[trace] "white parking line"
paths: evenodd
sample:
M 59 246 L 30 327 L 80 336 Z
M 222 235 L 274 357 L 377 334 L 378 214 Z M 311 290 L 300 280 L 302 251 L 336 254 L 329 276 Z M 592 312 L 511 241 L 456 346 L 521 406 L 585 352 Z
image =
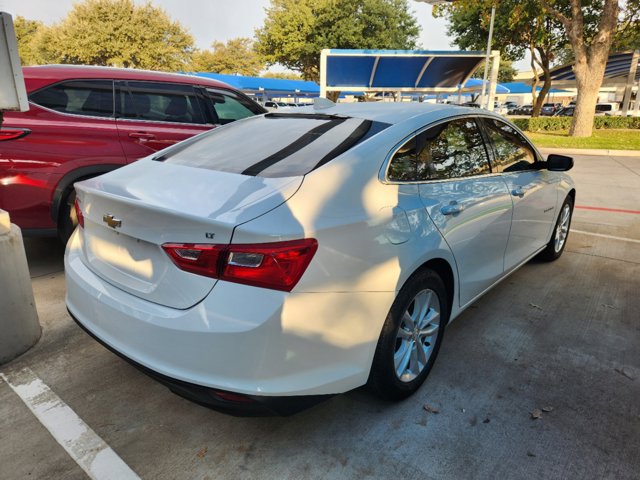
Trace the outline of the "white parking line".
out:
M 0 375 L 58 442 L 91 479 L 100 480 L 114 479 L 123 480 L 132 480 L 139 479 L 138 475 L 65 403 L 38 377 L 28 367 L 16 373 L 0 373 Z
M 571 232 L 579 233 L 580 234 L 593 236 L 611 239 L 616 240 L 635 243 L 640 243 L 640 240 L 623 237 L 614 236 L 589 232 L 573 229 L 571 229 Z

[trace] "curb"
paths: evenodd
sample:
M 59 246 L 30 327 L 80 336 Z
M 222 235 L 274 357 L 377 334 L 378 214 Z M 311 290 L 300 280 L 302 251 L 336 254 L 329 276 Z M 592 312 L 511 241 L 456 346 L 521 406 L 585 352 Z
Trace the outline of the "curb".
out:
M 640 150 L 620 150 L 598 149 L 558 148 L 538 148 L 539 152 L 545 155 L 551 154 L 570 155 L 608 156 L 617 156 L 636 157 L 640 157 Z

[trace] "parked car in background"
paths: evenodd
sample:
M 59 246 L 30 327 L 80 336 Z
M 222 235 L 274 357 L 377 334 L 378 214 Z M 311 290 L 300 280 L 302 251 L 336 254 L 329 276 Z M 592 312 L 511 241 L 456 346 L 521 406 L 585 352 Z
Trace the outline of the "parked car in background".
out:
M 533 107 L 531 104 L 527 104 L 521 106 L 515 110 L 514 110 L 513 114 L 518 115 L 531 115 L 532 113 Z
M 556 112 L 558 108 L 556 104 L 554 103 L 544 103 L 541 108 L 541 112 L 540 112 L 542 116 L 553 116 L 555 112 Z
M 292 104 L 288 104 L 284 102 L 269 101 L 265 101 L 267 102 L 264 102 L 264 106 L 267 111 L 276 111 L 283 108 L 289 108 L 294 107 L 296 106 Z
M 620 108 L 620 104 L 612 102 L 606 103 L 596 103 L 595 114 L 597 116 L 611 116 L 620 115 L 621 113 Z
M 448 324 L 480 296 L 534 256 L 551 262 L 561 256 L 569 233 L 576 189 L 566 172 L 573 164 L 572 158 L 550 155 L 546 160 L 513 124 L 489 111 L 444 104 L 408 103 L 356 103 L 255 116 L 224 126 L 106 175 L 78 183 L 76 205 L 80 223 L 68 244 L 65 259 L 68 311 L 88 333 L 176 392 L 198 402 L 228 411 L 291 413 L 325 398 L 367 384 L 380 395 L 398 401 L 416 392 L 431 370 Z
M 163 148 L 210 129 L 249 116 L 264 113 L 264 109 L 244 95 L 223 83 L 201 77 L 117 68 L 60 65 L 25 67 L 23 71 L 30 107 L 28 112 L 5 112 L 0 148 L 0 208 L 9 211 L 12 221 L 22 228 L 25 234 L 58 235 L 65 241 L 76 225 L 73 183 L 113 170 Z M 7 130 L 16 134 L 6 136 Z
M 574 116 L 575 106 L 569 106 L 561 108 L 554 113 L 553 116 L 558 117 L 570 117 Z

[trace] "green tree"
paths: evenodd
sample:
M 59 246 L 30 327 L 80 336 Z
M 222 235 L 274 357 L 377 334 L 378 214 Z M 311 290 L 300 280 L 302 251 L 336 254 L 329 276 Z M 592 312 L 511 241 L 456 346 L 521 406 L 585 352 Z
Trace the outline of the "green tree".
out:
M 287 79 L 288 80 L 302 80 L 302 76 L 298 73 L 292 72 L 267 72 L 261 76 L 264 78 Z
M 257 49 L 264 57 L 268 64 L 279 63 L 292 70 L 300 72 L 304 79 L 319 81 L 320 50 L 327 48 L 386 49 L 410 49 L 415 47 L 420 28 L 415 18 L 409 10 L 407 0 L 271 0 L 271 6 L 265 10 L 267 15 L 263 27 L 256 31 Z
M 17 16 L 14 21 L 14 27 L 19 54 L 22 65 L 36 65 L 41 63 L 41 59 L 37 52 L 36 39 L 39 32 L 44 28 L 44 24 L 38 21 L 30 20 L 20 16 Z
M 577 90 L 576 107 L 569 133 L 571 136 L 584 137 L 592 136 L 593 118 L 600 88 L 602 86 L 607 59 L 620 24 L 624 29 L 638 21 L 639 9 L 639 0 L 628 0 L 624 2 L 616 0 L 540 0 L 545 12 L 563 26 L 574 56 L 573 72 L 576 78 Z
M 494 27 L 493 48 L 500 50 L 503 57 L 508 61 L 521 60 L 527 50 L 531 56 L 531 66 L 534 73 L 532 88 L 533 104 L 533 116 L 539 115 L 546 96 L 551 87 L 551 81 L 548 75 L 557 50 L 566 42 L 560 23 L 546 16 L 538 0 L 461 0 L 434 11 L 434 15 L 447 17 L 448 24 L 448 32 L 460 49 L 485 50 L 490 22 L 491 9 L 495 4 L 496 12 Z M 540 76 L 544 76 L 544 80 L 540 93 L 536 93 Z
M 193 39 L 186 29 L 177 22 L 171 20 L 165 11 L 150 4 L 137 5 L 131 0 L 85 0 L 84 2 L 76 3 L 70 13 L 58 24 L 50 27 L 48 34 L 40 40 L 40 47 L 52 61 L 71 64 L 83 64 L 137 68 L 173 71 L 186 69 L 190 62 L 193 49 Z
M 212 50 L 207 50 L 197 51 L 193 54 L 193 58 L 191 66 L 191 71 L 202 71 L 226 74 L 235 74 L 253 76 L 257 76 L 265 66 L 265 62 L 255 50 L 252 41 L 248 38 L 236 38 L 227 41 L 227 43 L 216 41 L 212 44 Z
M 514 78 L 518 71 L 513 66 L 513 61 L 506 59 L 501 59 L 499 67 L 498 76 L 498 82 L 503 83 L 512 82 Z M 471 78 L 483 78 L 484 71 L 481 65 L 474 73 Z

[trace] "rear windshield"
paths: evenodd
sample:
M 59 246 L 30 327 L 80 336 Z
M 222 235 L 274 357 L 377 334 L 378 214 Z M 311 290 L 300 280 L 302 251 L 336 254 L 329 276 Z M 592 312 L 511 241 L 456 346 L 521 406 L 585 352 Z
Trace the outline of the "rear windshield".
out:
M 155 160 L 182 165 L 254 176 L 271 177 L 283 177 L 304 175 L 326 163 L 371 136 L 389 126 L 388 124 L 355 118 L 318 114 L 291 113 L 281 114 L 274 113 L 249 118 L 217 128 L 206 134 L 184 142 L 158 156 Z

